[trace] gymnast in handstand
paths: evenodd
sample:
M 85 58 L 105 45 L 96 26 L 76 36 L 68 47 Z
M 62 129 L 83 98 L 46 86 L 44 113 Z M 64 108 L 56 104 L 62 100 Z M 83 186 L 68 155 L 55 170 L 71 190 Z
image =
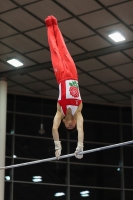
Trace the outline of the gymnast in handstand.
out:
M 59 140 L 59 136 L 58 129 L 60 125 L 60 124 L 62 120 L 65 126 L 68 131 L 71 131 L 76 128 L 78 132 L 78 140 L 77 147 L 75 153 L 76 158 L 80 159 L 84 156 L 82 155 L 78 155 L 79 152 L 83 151 L 83 142 L 84 138 L 83 123 L 83 117 L 81 112 L 83 107 L 79 89 L 78 80 L 78 76 L 75 64 L 67 48 L 62 35 L 58 26 L 57 19 L 53 16 L 48 16 L 45 20 L 46 25 L 47 29 L 48 41 L 50 49 L 52 63 L 56 79 L 59 85 L 59 95 L 57 105 L 57 111 L 54 118 L 53 122 L 52 133 L 55 145 L 55 154 L 58 160 L 60 158 L 62 146 L 61 145 L 61 141 Z

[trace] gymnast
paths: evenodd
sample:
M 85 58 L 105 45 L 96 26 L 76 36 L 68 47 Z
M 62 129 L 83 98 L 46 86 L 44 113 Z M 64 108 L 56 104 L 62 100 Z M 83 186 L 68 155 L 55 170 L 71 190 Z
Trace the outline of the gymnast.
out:
M 57 19 L 53 16 L 48 16 L 45 20 L 46 25 L 47 29 L 48 41 L 50 49 L 51 57 L 53 68 L 57 82 L 59 85 L 59 95 L 57 105 L 57 109 L 53 122 L 52 133 L 54 141 L 55 147 L 55 155 L 57 159 L 59 159 L 61 154 L 62 147 L 59 138 L 58 128 L 59 128 L 61 121 L 63 122 L 67 130 L 71 132 L 76 129 L 77 129 L 78 133 L 78 140 L 77 147 L 75 153 L 75 157 L 79 159 L 83 158 L 83 153 L 82 155 L 78 155 L 78 153 L 83 151 L 83 142 L 84 138 L 83 123 L 83 117 L 81 112 L 83 107 L 79 89 L 78 80 L 78 76 L 75 64 L 67 48 L 62 35 L 58 26 Z

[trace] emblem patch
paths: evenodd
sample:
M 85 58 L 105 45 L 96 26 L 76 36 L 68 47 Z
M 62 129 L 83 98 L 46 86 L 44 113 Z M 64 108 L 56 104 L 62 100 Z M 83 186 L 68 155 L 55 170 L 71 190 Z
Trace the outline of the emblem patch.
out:
M 70 88 L 69 89 L 70 95 L 74 97 L 75 98 L 79 97 L 79 87 L 77 82 L 75 81 L 71 81 L 73 82 L 69 82 Z

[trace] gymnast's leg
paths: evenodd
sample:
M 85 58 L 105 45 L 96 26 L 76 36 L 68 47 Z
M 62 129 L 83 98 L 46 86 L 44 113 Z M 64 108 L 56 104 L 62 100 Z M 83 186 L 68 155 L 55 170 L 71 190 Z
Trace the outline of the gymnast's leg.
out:
M 45 20 L 46 25 L 47 29 L 48 41 L 50 49 L 52 63 L 53 67 L 57 82 L 60 83 L 60 81 L 63 77 L 61 76 L 63 76 L 63 72 L 64 70 L 62 61 L 59 50 L 58 51 L 58 47 L 57 45 L 55 36 L 53 28 L 51 16 L 48 16 Z
M 55 17 L 51 16 L 53 25 L 53 28 L 56 40 L 56 43 L 58 47 L 58 50 L 63 60 L 64 62 L 65 60 L 65 65 L 67 70 L 69 71 L 68 76 L 70 76 L 70 72 L 71 73 L 71 78 L 72 78 L 76 80 L 78 79 L 77 70 L 74 62 L 66 46 L 64 39 L 58 26 L 57 19 Z M 69 78 L 70 78 L 70 77 L 67 77 Z

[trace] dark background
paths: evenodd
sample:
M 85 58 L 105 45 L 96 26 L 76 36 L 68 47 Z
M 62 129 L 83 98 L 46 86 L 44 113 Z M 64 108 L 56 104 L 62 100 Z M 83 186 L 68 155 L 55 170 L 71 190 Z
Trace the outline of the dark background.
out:
M 91 200 L 122 200 L 120 199 L 132 200 L 133 196 L 133 161 L 132 157 L 133 151 L 133 145 L 127 146 L 84 155 L 83 159 L 79 160 L 74 157 L 57 161 L 43 163 L 5 170 L 5 176 L 11 176 L 9 181 L 5 180 L 5 200 L 30 200 L 42 199 L 49 200 L 57 199 L 64 200 L 78 200 L 83 198 Z M 49 158 L 54 156 L 54 143 L 52 137 L 51 129 L 54 115 L 56 111 L 56 101 L 45 99 L 33 97 L 8 94 L 7 103 L 7 114 L 6 157 L 6 165 L 16 164 L 41 159 Z M 84 103 L 83 109 L 85 138 L 84 143 L 84 150 L 86 150 L 127 141 L 132 139 L 131 111 L 131 107 L 126 107 L 106 105 L 100 105 Z M 59 129 L 60 139 L 62 142 L 62 154 L 74 153 L 77 143 L 77 133 L 66 134 L 64 127 L 62 125 Z M 42 182 L 35 183 L 31 180 L 33 176 L 42 176 Z M 41 121 L 43 119 L 45 134 L 41 135 L 39 132 Z M 89 197 L 81 197 L 80 192 L 89 190 Z M 57 192 L 64 192 L 65 196 L 57 197 L 53 196 Z M 18 157 L 13 158 L 13 154 Z

